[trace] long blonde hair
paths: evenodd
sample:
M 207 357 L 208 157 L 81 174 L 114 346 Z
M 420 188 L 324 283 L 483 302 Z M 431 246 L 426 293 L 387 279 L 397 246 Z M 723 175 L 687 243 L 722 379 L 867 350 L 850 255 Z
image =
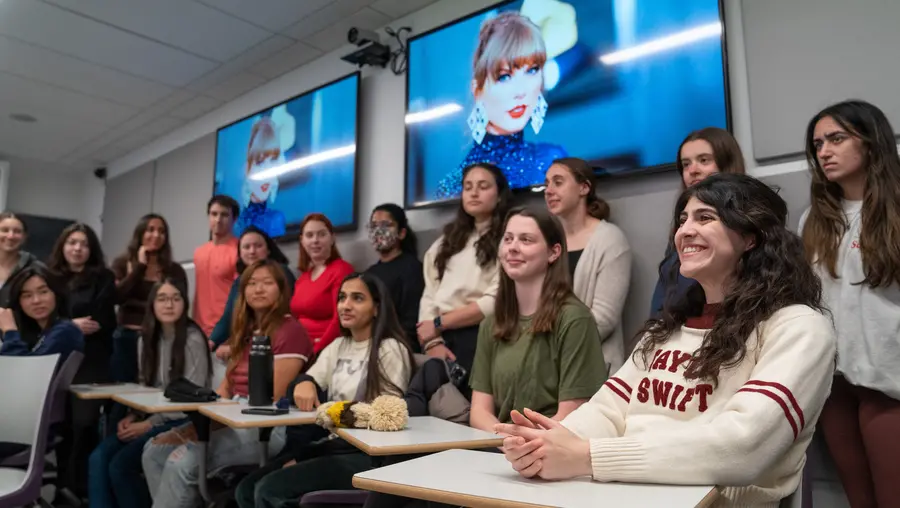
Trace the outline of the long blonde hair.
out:
M 479 34 L 478 43 L 473 60 L 473 77 L 475 84 L 474 89 L 481 91 L 489 75 L 492 80 L 496 80 L 504 66 L 515 68 L 533 65 L 543 68 L 547 58 L 546 47 L 539 28 L 529 19 L 516 12 L 508 11 L 500 14 L 483 22 Z

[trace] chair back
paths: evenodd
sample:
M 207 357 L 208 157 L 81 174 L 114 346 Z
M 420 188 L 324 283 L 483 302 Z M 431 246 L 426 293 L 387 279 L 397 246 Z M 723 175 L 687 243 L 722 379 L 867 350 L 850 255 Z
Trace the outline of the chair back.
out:
M 51 407 L 50 420 L 51 425 L 63 422 L 66 417 L 66 409 L 69 399 L 69 388 L 82 362 L 84 357 L 83 353 L 75 351 L 70 353 L 67 359 L 56 373 L 53 382 L 53 402 Z
M 27 471 L 23 472 L 8 468 L 0 468 L 0 507 L 24 506 L 33 502 L 40 497 L 45 456 L 46 443 L 50 425 L 49 416 L 55 393 L 54 374 L 59 359 L 58 355 L 21 357 L 15 356 L 0 356 L 0 371 L 9 382 L 8 390 L 0 390 L 0 405 L 4 410 L 3 425 L 0 425 L 0 441 L 23 444 L 31 446 L 31 457 Z

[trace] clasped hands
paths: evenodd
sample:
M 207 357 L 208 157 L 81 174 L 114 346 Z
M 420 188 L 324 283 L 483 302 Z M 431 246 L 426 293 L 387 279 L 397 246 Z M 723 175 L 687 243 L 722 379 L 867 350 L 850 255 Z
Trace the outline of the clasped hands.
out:
M 547 480 L 559 480 L 592 475 L 590 448 L 589 441 L 583 439 L 564 427 L 561 423 L 529 409 L 525 409 L 523 414 L 515 410 L 511 412 L 512 424 L 495 424 L 494 431 L 505 436 L 501 450 L 516 471 L 526 478 L 538 477 Z

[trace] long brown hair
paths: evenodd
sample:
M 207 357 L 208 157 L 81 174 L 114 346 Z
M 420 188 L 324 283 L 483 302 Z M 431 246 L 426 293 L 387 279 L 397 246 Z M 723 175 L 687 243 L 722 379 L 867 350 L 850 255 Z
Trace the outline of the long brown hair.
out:
M 371 336 L 368 357 L 368 369 L 365 381 L 365 401 L 370 402 L 380 395 L 385 394 L 387 388 L 392 388 L 397 394 L 405 391 L 394 384 L 386 374 L 380 361 L 380 347 L 384 340 L 392 338 L 398 341 L 402 345 L 410 367 L 415 370 L 415 362 L 411 347 L 399 322 L 389 291 L 381 280 L 371 274 L 356 272 L 350 274 L 344 278 L 340 285 L 340 293 L 343 293 L 343 286 L 347 281 L 358 279 L 365 284 L 372 298 L 376 312 L 371 324 Z M 341 326 L 341 332 L 344 337 L 352 337 L 351 331 Z
M 498 166 L 488 163 L 477 163 L 466 167 L 462 172 L 462 181 L 475 168 L 481 168 L 492 174 L 497 188 L 497 205 L 494 209 L 489 227 L 475 243 L 477 261 L 480 268 L 485 268 L 496 261 L 499 242 L 503 232 L 504 219 L 512 199 L 512 194 L 507 180 L 502 170 Z M 443 228 L 443 240 L 434 261 L 438 274 L 438 280 L 442 279 L 448 263 L 453 256 L 463 250 L 470 236 L 475 229 L 475 219 L 466 212 L 461 201 L 460 202 L 456 218 Z
M 147 386 L 154 386 L 163 374 L 158 370 L 159 364 L 159 344 L 162 339 L 162 326 L 156 316 L 154 306 L 159 291 L 165 284 L 172 285 L 179 292 L 184 304 L 184 310 L 175 323 L 175 335 L 172 347 L 169 369 L 169 381 L 182 377 L 185 370 L 185 349 L 189 328 L 201 334 L 205 345 L 207 337 L 196 323 L 188 317 L 188 311 L 190 304 L 186 288 L 181 280 L 165 277 L 153 285 L 147 300 L 147 308 L 142 325 L 141 338 L 142 343 L 140 373 L 142 382 Z M 208 375 L 212 373 L 212 367 L 209 355 L 205 355 L 208 366 Z
M 544 208 L 518 207 L 510 211 L 504 223 L 504 230 L 512 217 L 518 216 L 530 218 L 536 223 L 549 249 L 558 244 L 561 250 L 560 255 L 554 262 L 550 263 L 544 276 L 538 309 L 532 320 L 531 333 L 540 333 L 551 332 L 554 328 L 563 305 L 573 293 L 569 276 L 567 249 L 563 227 L 557 218 Z M 518 336 L 520 316 L 514 281 L 501 268 L 498 292 L 495 305 L 493 334 L 494 338 L 505 341 L 513 340 Z
M 830 117 L 852 136 L 861 140 L 866 154 L 866 181 L 861 216 L 860 249 L 865 277 L 862 281 L 850 281 L 875 288 L 900 283 L 900 169 L 900 159 L 898 155 L 894 130 L 884 113 L 874 105 L 853 99 L 829 106 L 813 117 L 808 124 L 806 135 L 806 154 L 812 179 L 810 190 L 811 207 L 803 228 L 802 236 L 807 260 L 826 269 L 832 278 L 839 278 L 836 267 L 840 241 L 849 227 L 841 206 L 843 191 L 839 184 L 828 180 L 818 160 L 814 143 L 815 125 L 823 118 Z
M 290 294 L 283 268 L 278 262 L 270 259 L 263 259 L 247 267 L 240 277 L 239 290 L 233 311 L 231 334 L 227 344 L 231 347 L 231 355 L 227 371 L 230 374 L 240 361 L 251 337 L 259 330 L 260 334 L 268 336 L 274 345 L 276 333 L 282 325 L 289 317 L 289 310 Z M 250 280 L 254 273 L 261 269 L 267 269 L 275 280 L 279 290 L 279 297 L 271 308 L 264 310 L 261 315 L 257 315 L 255 310 L 249 306 L 246 297 L 246 291 Z
M 324 214 L 318 213 L 309 213 L 303 220 L 300 225 L 300 242 L 298 268 L 301 272 L 305 272 L 311 269 L 312 265 L 312 259 L 302 245 L 302 238 L 305 227 L 310 221 L 317 221 L 323 223 L 330 234 L 334 237 L 334 228 L 332 223 Z M 326 265 L 338 259 L 342 259 L 336 244 L 336 238 L 334 238 L 329 256 L 326 261 Z
M 689 133 L 679 146 L 676 157 L 676 166 L 680 175 L 683 175 L 684 169 L 681 156 L 681 151 L 685 144 L 692 141 L 703 140 L 709 143 L 713 152 L 713 157 L 720 172 L 725 173 L 745 174 L 746 170 L 743 155 L 740 146 L 732 134 L 725 130 L 717 127 L 708 127 Z M 686 187 L 682 178 L 682 190 Z
M 75 223 L 68 226 L 63 230 L 55 243 L 49 259 L 48 266 L 51 270 L 63 277 L 71 287 L 77 282 L 90 281 L 106 268 L 106 262 L 100 242 L 94 230 L 88 225 L 81 223 Z M 64 256 L 64 247 L 70 236 L 77 232 L 84 234 L 87 240 L 89 255 L 82 272 L 78 273 L 72 271 Z
M 160 270 L 164 272 L 168 270 L 172 263 L 172 252 L 170 242 L 170 229 L 168 224 L 164 217 L 158 214 L 152 213 L 143 216 L 138 222 L 126 250 L 126 260 L 132 263 L 137 263 L 139 249 L 142 246 L 144 234 L 148 228 L 150 221 L 157 219 L 162 222 L 165 233 L 163 246 L 155 253 Z
M 589 191 L 584 200 L 587 214 L 599 220 L 607 220 L 610 215 L 610 208 L 609 204 L 595 193 L 595 177 L 593 169 L 585 160 L 573 157 L 567 157 L 554 160 L 551 164 L 565 167 L 570 173 L 578 184 L 588 183 Z
M 754 331 L 777 311 L 787 306 L 796 304 L 805 305 L 823 313 L 827 312 L 821 305 L 822 288 L 820 280 L 804 257 L 802 241 L 786 228 L 787 205 L 777 192 L 759 180 L 746 175 L 721 173 L 713 175 L 682 192 L 675 208 L 670 241 L 680 226 L 680 216 L 690 199 L 694 198 L 715 209 L 723 226 L 742 235 L 753 235 L 756 244 L 741 256 L 726 292 L 722 306 L 700 348 L 695 352 L 685 373 L 686 379 L 705 379 L 716 383 L 721 369 L 739 364 L 747 354 L 746 342 Z M 658 347 L 668 341 L 673 332 L 686 322 L 688 317 L 701 315 L 706 298 L 702 287 L 697 283 L 678 299 L 667 299 L 660 317 L 648 320 L 636 336 L 643 341 L 633 354 L 633 359 L 642 358 L 646 366 Z M 680 269 L 680 259 L 673 263 L 672 276 Z

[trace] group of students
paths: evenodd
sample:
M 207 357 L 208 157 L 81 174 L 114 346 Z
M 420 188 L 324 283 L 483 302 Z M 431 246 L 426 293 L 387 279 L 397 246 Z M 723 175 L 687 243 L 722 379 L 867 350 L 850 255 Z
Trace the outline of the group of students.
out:
M 382 394 L 412 397 L 428 371 L 414 353 L 449 363 L 456 388 L 470 401 L 469 425 L 506 436 L 501 450 L 522 476 L 558 479 L 589 475 L 598 481 L 716 484 L 725 504 L 774 507 L 798 487 L 808 446 L 818 422 L 853 507 L 890 506 L 900 493 L 893 479 L 900 470 L 900 447 L 890 434 L 900 423 L 900 249 L 900 164 L 893 129 L 878 107 L 856 100 L 828 107 L 810 120 L 805 147 L 811 174 L 811 206 L 802 217 L 799 237 L 787 228 L 787 205 L 774 189 L 745 174 L 741 149 L 728 132 L 710 127 L 690 134 L 680 146 L 676 162 L 683 183 L 649 316 L 631 349 L 621 331 L 621 316 L 629 286 L 632 257 L 625 234 L 608 220 L 611 207 L 596 195 L 590 165 L 576 158 L 558 159 L 546 172 L 545 207 L 516 207 L 503 171 L 484 162 L 464 168 L 459 212 L 418 262 L 415 236 L 401 207 L 383 204 L 372 212 L 367 230 L 380 261 L 361 274 L 340 258 L 330 221 L 313 213 L 301 223 L 299 278 L 271 238 L 251 227 L 234 239 L 230 231 L 239 209 L 230 198 L 215 195 L 208 207 L 213 241 L 197 249 L 194 318 L 189 320 L 185 273 L 171 258 L 166 221 L 156 214 L 143 217 L 126 252 L 107 272 L 96 236 L 87 226 L 73 225 L 59 239 L 48 269 L 20 250 L 25 225 L 12 214 L 0 215 L 0 279 L 2 354 L 48 354 L 66 349 L 86 351 L 84 380 L 134 380 L 161 388 L 179 376 L 209 387 L 212 369 L 209 350 L 228 363 L 218 394 L 236 400 L 247 397 L 249 337 L 262 333 L 272 338 L 275 361 L 274 394 L 307 411 L 328 400 L 371 400 Z M 90 506 L 198 506 L 196 432 L 183 414 L 142 415 L 128 411 L 89 457 Z M 240 481 L 234 495 L 240 507 L 294 506 L 307 491 L 350 488 L 352 475 L 373 466 L 367 456 L 314 425 L 275 429 L 268 445 L 275 460 Z M 206 460 L 211 471 L 256 461 L 257 437 L 254 431 L 218 427 L 211 434 Z M 73 409 L 73 443 L 87 443 L 92 411 Z M 373 493 L 367 507 L 413 505 L 417 502 Z

